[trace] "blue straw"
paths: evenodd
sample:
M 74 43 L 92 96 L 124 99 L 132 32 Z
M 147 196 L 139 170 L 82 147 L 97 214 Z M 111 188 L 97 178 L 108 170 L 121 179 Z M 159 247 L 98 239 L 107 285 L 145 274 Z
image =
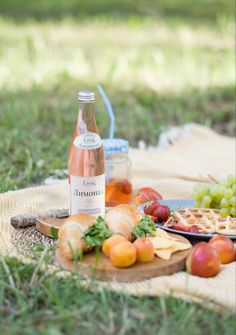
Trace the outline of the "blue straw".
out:
M 112 106 L 110 102 L 110 101 L 105 93 L 105 92 L 100 84 L 97 84 L 97 87 L 100 94 L 103 100 L 105 106 L 108 111 L 109 116 L 110 120 L 109 138 L 111 139 L 114 138 L 115 126 L 115 118 Z

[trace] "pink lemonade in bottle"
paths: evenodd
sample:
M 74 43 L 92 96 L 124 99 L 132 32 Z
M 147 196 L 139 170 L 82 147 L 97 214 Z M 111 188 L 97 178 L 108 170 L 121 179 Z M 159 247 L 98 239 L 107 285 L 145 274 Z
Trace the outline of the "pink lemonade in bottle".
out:
M 79 104 L 79 108 L 77 125 L 71 145 L 68 162 L 68 169 L 70 192 L 70 215 L 83 212 L 91 214 L 97 217 L 99 215 L 104 216 L 105 212 L 105 168 L 104 153 L 102 143 L 96 123 L 94 111 L 95 94 L 93 92 L 85 91 L 80 91 L 78 95 Z

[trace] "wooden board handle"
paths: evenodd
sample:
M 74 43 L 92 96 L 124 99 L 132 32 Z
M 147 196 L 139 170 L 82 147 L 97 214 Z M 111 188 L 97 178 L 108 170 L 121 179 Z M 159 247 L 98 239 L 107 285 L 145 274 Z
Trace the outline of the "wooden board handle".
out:
M 65 218 L 69 216 L 69 211 L 68 209 L 52 210 L 54 209 L 41 213 L 34 213 L 23 215 L 19 215 L 12 217 L 11 218 L 10 222 L 12 223 L 11 224 L 15 229 L 24 228 L 36 225 L 36 222 L 39 217 L 52 217 L 60 219 L 61 218 Z

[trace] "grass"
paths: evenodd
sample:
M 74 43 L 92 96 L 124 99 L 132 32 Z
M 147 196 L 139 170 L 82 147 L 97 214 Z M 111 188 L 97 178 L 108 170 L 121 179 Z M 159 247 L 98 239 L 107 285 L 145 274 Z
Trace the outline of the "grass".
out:
M 213 22 L 221 16 L 232 16 L 235 5 L 232 0 L 207 0 L 194 2 L 190 4 L 188 0 L 178 0 L 177 4 L 175 0 L 114 0 L 94 0 L 93 2 L 78 0 L 69 0 L 65 1 L 61 0 L 42 0 L 39 2 L 29 0 L 25 0 L 22 4 L 22 0 L 2 0 L 0 6 L 0 12 L 5 16 L 13 17 L 17 20 L 21 20 L 30 17 L 36 18 L 40 20 L 47 20 L 53 18 L 61 18 L 68 15 L 78 18 L 92 16 L 100 16 L 107 15 L 115 17 L 124 18 L 130 17 L 132 15 L 136 15 L 141 17 L 146 16 L 166 16 L 177 17 L 185 19 L 206 21 L 209 22 Z
M 214 311 L 206 310 L 201 307 L 169 297 L 165 298 L 139 298 L 105 291 L 94 293 L 85 290 L 76 276 L 72 276 L 65 279 L 59 279 L 54 275 L 45 275 L 45 273 L 37 273 L 32 280 L 35 267 L 31 264 L 26 265 L 20 264 L 14 259 L 7 259 L 4 267 L 0 261 L 0 330 L 3 335 L 55 334 L 81 334 L 92 335 L 107 334 L 126 335 L 137 334 L 162 335 L 173 334 L 177 335 L 220 334 L 231 335 L 235 333 L 236 327 L 233 315 L 229 314 L 220 315 Z M 7 268 L 10 273 L 11 277 L 5 273 Z
M 116 135 L 127 138 L 134 147 L 141 138 L 152 145 L 156 143 L 161 130 L 173 125 L 179 125 L 189 121 L 208 125 L 220 132 L 229 135 L 234 134 L 235 124 L 233 119 L 235 94 L 234 25 L 234 2 L 227 0 L 203 0 L 195 2 L 166 0 L 153 1 L 115 0 L 78 1 L 46 0 L 38 1 L 2 0 L 0 4 L 0 94 L 0 192 L 39 184 L 56 169 L 66 169 L 69 145 L 75 127 L 77 110 L 76 93 L 78 89 L 86 87 L 96 90 L 96 83 L 102 84 L 110 98 L 116 113 Z M 229 314 L 221 314 L 172 298 L 136 298 L 104 291 L 99 293 L 85 291 L 78 277 L 60 279 L 54 274 L 38 273 L 33 282 L 32 277 L 36 268 L 34 264 L 24 265 L 15 260 L 6 258 L 0 265 L 0 333 L 5 334 L 98 334 L 181 334 L 221 334 L 230 335 L 235 333 L 235 318 Z M 101 100 L 97 97 L 97 120 L 103 137 L 107 136 L 109 121 Z
M 8 17 L 0 17 L 0 131 L 1 135 L 0 155 L 5 158 L 0 160 L 0 192 L 39 183 L 54 170 L 66 168 L 69 145 L 75 127 L 77 114 L 76 92 L 79 88 L 88 87 L 96 90 L 96 83 L 101 83 L 112 101 L 116 116 L 116 136 L 128 138 L 131 144 L 135 146 L 141 138 L 153 146 L 157 141 L 159 132 L 171 125 L 178 125 L 187 122 L 197 122 L 208 125 L 221 132 L 231 135 L 235 132 L 235 124 L 233 120 L 234 106 L 234 44 L 233 21 L 224 17 L 208 24 L 204 21 L 190 22 L 170 17 L 162 17 L 155 19 L 151 17 L 130 17 L 126 19 L 99 16 L 92 20 L 86 19 L 65 18 L 60 20 L 36 21 L 32 18 L 20 23 Z M 103 138 L 108 135 L 109 121 L 100 97 L 97 96 L 97 119 Z

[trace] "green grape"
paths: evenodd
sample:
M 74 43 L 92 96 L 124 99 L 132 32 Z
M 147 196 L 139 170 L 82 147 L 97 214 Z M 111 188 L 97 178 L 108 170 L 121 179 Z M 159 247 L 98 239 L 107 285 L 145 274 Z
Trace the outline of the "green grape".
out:
M 236 179 L 234 175 L 229 175 L 227 178 L 228 181 L 231 186 L 233 184 L 236 183 Z
M 199 187 L 198 194 L 199 192 L 199 196 L 203 197 L 204 195 L 208 193 L 209 189 L 209 187 L 205 185 L 200 185 Z
M 231 183 L 227 180 L 223 180 L 220 182 L 220 186 L 221 185 L 227 188 L 231 186 Z
M 194 200 L 201 200 L 202 196 L 201 194 L 196 191 L 194 191 L 193 196 Z
M 218 185 L 218 191 L 219 195 L 222 195 L 223 196 L 226 189 L 227 191 L 227 188 L 222 185 Z
M 193 197 L 195 201 L 201 201 L 204 196 L 208 194 L 208 190 L 209 190 L 208 186 L 200 184 L 198 184 L 194 186 Z
M 220 208 L 220 203 L 215 201 L 214 199 L 211 204 L 211 208 L 218 209 Z
M 205 203 L 201 202 L 199 208 L 206 208 L 205 205 Z
M 220 212 L 221 216 L 225 218 L 226 217 L 229 215 L 229 210 L 227 208 L 223 208 L 219 210 L 221 211 Z
M 230 214 L 232 217 L 236 217 L 236 207 L 232 207 L 230 210 Z
M 201 202 L 202 201 L 195 201 L 194 206 L 196 208 L 200 208 Z
M 202 201 L 200 207 L 201 208 L 210 208 L 210 204 L 206 203 Z
M 233 192 L 230 188 L 226 188 L 224 191 L 223 195 L 227 198 L 231 198 L 233 196 Z
M 223 196 L 222 194 L 218 193 L 214 198 L 214 200 L 220 203 L 221 200 Z
M 221 213 L 224 217 L 228 215 L 235 215 L 236 193 L 236 180 L 233 175 L 229 175 L 226 179 L 219 183 L 210 185 L 210 186 L 202 184 L 196 184 L 193 189 L 193 197 L 195 201 L 195 208 L 212 208 L 219 209 L 222 211 Z
M 236 204 L 236 178 L 232 175 L 228 175 L 227 179 L 223 180 L 219 183 L 213 184 L 209 186 L 202 184 L 196 184 L 193 189 L 193 197 L 195 201 L 195 208 L 211 208 L 220 209 L 221 214 L 224 218 L 229 215 L 236 216 L 235 210 Z
M 214 203 L 216 204 L 217 208 L 221 208 L 221 201 L 223 197 L 221 196 L 216 197 L 218 198 L 214 198 Z
M 236 196 L 232 196 L 230 200 L 230 204 L 234 207 L 236 207 Z
M 223 197 L 221 200 L 220 204 L 220 208 L 226 208 L 230 206 L 230 199 Z
M 236 194 L 236 183 L 234 183 L 231 187 L 231 188 L 233 192 L 235 196 Z
M 216 197 L 218 194 L 218 185 L 212 185 L 209 190 L 209 192 L 212 197 Z
M 204 195 L 203 200 L 202 198 L 202 202 L 206 205 L 210 205 L 211 201 L 212 201 L 212 197 L 209 195 Z

